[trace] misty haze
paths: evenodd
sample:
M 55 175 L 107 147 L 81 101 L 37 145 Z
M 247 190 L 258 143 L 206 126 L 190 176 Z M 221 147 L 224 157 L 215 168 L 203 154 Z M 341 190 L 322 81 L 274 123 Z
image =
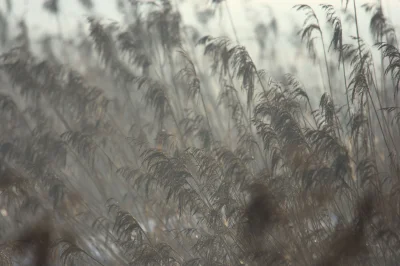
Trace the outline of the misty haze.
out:
M 0 266 L 251 266 L 391 266 L 400 265 L 400 51 L 397 35 L 400 31 L 400 0 L 281 0 L 0 0 Z

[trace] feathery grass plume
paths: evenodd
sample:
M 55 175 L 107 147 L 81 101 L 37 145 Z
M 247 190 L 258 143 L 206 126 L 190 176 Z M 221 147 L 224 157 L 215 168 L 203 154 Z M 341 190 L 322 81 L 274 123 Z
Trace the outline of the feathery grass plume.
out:
M 400 82 L 400 53 L 398 49 L 394 46 L 390 44 L 386 43 L 379 43 L 378 45 L 378 49 L 381 50 L 384 57 L 389 59 L 389 63 L 386 67 L 385 71 L 385 75 L 389 74 L 390 72 L 393 81 L 395 82 L 395 98 L 399 90 Z
M 89 10 L 93 9 L 94 5 L 92 1 L 93 0 L 82 0 L 78 1 L 80 2 L 82 6 L 83 6 L 87 9 Z
M 332 47 L 336 50 L 340 51 L 339 52 L 339 57 L 338 59 L 339 63 L 339 67 L 343 56 L 343 51 L 341 51 L 341 49 L 343 45 L 343 34 L 342 23 L 335 10 L 333 6 L 331 5 L 321 5 L 322 9 L 326 12 L 327 21 L 333 26 L 334 30 L 331 42 L 330 43 L 328 50 Z
M 241 80 L 243 89 L 247 90 L 247 107 L 250 108 L 250 105 L 253 100 L 255 87 L 255 78 L 257 78 L 260 82 L 262 89 L 265 90 L 256 67 L 245 47 L 240 45 L 232 46 L 230 40 L 226 38 L 214 38 L 210 36 L 205 36 L 198 41 L 199 44 L 205 45 L 204 54 L 213 57 L 213 63 L 212 68 L 214 72 L 219 72 L 223 75 L 229 72 L 229 67 L 232 67 L 232 75 Z
M 59 13 L 59 1 L 57 0 L 48 0 L 44 2 L 43 7 L 49 11 L 49 12 L 54 13 Z
M 389 41 L 389 37 L 391 37 L 390 35 L 394 33 L 394 29 L 393 28 L 389 23 L 387 19 L 383 13 L 383 10 L 381 4 L 375 3 L 377 4 L 374 3 L 370 4 L 363 4 L 363 6 L 366 11 L 367 12 L 371 12 L 372 14 L 370 22 L 370 26 L 369 28 L 373 38 L 375 42 L 378 42 L 383 41 L 383 36 L 385 36 L 386 40 Z M 392 37 L 391 40 L 393 40 Z
M 309 5 L 296 5 L 294 8 L 299 11 L 306 11 L 306 18 L 304 21 L 302 30 L 300 32 L 302 41 L 306 40 L 306 46 L 308 50 L 311 57 L 315 62 L 317 58 L 317 53 L 314 42 L 315 38 L 320 38 L 322 44 L 322 48 L 323 52 L 327 78 L 330 96 L 333 98 L 334 97 L 332 83 L 328 64 L 328 60 L 325 45 L 323 32 L 322 32 L 319 20 L 314 11 Z

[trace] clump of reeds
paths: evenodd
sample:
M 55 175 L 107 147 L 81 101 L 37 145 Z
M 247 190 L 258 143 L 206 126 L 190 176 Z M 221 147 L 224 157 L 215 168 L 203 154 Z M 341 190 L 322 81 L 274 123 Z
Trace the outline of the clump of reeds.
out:
M 263 70 L 238 38 L 204 36 L 196 29 L 183 24 L 179 8 L 167 0 L 155 4 L 133 3 L 121 7 L 125 24 L 111 23 L 95 17 L 88 18 L 89 31 L 72 43 L 63 39 L 62 31 L 56 38 L 48 35 L 42 42 L 43 52 L 34 51 L 25 22 L 19 23 L 19 33 L 16 38 L 3 34 L 4 49 L 0 58 L 0 232 L 0 265 L 59 265 L 186 265 L 393 265 L 399 255 L 399 141 L 398 87 L 400 54 L 395 32 L 379 3 L 362 7 L 371 14 L 370 32 L 376 45 L 370 47 L 360 32 L 359 5 L 348 1 L 341 11 L 330 5 L 323 5 L 319 8 L 327 16 L 321 16 L 309 5 L 297 5 L 295 11 L 305 11 L 306 18 L 297 38 L 304 43 L 310 60 L 301 63 L 318 68 L 322 80 L 320 96 L 311 89 L 312 84 L 291 74 L 274 76 L 282 61 Z M 278 18 L 255 26 L 260 49 L 266 49 L 270 36 L 279 35 Z M 213 8 L 227 11 L 230 27 L 235 30 L 235 22 L 229 12 L 229 2 L 213 1 Z M 45 8 L 59 18 L 59 1 L 46 1 Z M 268 61 L 268 53 L 260 51 L 261 63 Z M 92 1 L 80 1 L 90 11 L 93 7 Z M 0 12 L 6 30 L 8 17 Z M 354 24 L 341 20 L 346 15 Z

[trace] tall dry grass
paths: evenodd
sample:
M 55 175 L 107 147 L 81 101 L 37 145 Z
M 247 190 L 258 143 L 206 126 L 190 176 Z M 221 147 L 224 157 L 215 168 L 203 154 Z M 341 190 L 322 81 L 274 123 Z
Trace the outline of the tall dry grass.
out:
M 122 25 L 91 17 L 87 21 L 91 33 L 59 46 L 53 43 L 63 41 L 63 35 L 42 39 L 42 53 L 34 52 L 26 25 L 22 20 L 16 39 L 4 32 L 3 45 L 8 48 L 1 54 L 0 131 L 0 215 L 1 230 L 0 261 L 4 265 L 306 265 L 396 265 L 399 245 L 399 120 L 398 93 L 400 78 L 400 56 L 395 31 L 379 4 L 360 6 L 350 0 L 340 11 L 329 5 L 319 6 L 326 16 L 318 16 L 309 5 L 293 7 L 306 16 L 298 36 L 324 80 L 325 86 L 318 105 L 308 95 L 314 91 L 293 74 L 269 75 L 274 69 L 261 69 L 238 38 L 204 36 L 182 23 L 181 14 L 168 0 L 147 6 L 132 5 L 125 11 L 127 23 Z M 361 9 L 370 13 L 370 31 L 376 45 L 369 48 L 360 33 L 358 15 Z M 276 19 L 265 25 L 256 25 L 259 49 L 266 49 L 269 31 L 279 35 Z M 55 16 L 59 14 L 58 1 L 46 1 L 45 8 Z M 342 34 L 348 23 L 354 31 L 351 38 Z M 217 8 L 229 8 L 223 1 L 213 1 Z M 81 1 L 88 10 L 93 7 L 92 1 Z M 341 22 L 344 14 L 354 22 Z M 231 15 L 230 26 L 235 30 L 235 21 Z M 211 13 L 199 16 L 204 19 L 217 14 Z M 322 21 L 326 22 L 330 29 L 322 28 Z M 268 61 L 268 53 L 259 54 Z M 73 56 L 80 61 L 74 64 Z

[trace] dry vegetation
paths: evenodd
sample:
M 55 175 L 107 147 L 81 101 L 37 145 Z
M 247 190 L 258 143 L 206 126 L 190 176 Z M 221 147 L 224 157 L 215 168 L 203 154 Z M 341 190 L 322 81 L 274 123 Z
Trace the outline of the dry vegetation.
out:
M 299 5 L 294 8 L 305 15 L 305 21 L 297 38 L 302 41 L 313 62 L 319 66 L 326 85 L 318 105 L 307 94 L 316 92 L 306 88 L 296 76 L 289 74 L 274 77 L 259 67 L 239 41 L 221 37 L 203 36 L 196 29 L 182 25 L 181 15 L 168 0 L 161 0 L 147 4 L 135 2 L 125 9 L 125 23 L 121 25 L 91 16 L 87 21 L 91 33 L 58 45 L 61 36 L 43 38 L 41 52 L 35 52 L 24 21 L 19 22 L 18 36 L 11 36 L 7 23 L 10 18 L 4 10 L 1 14 L 3 52 L 0 58 L 0 240 L 0 265 L 156 265 L 160 266 L 263 265 L 397 265 L 400 253 L 400 189 L 399 133 L 400 113 L 398 97 L 400 82 L 400 54 L 395 32 L 378 3 L 361 7 L 354 1 L 344 2 L 341 11 L 325 4 L 319 7 L 326 16 L 317 16 L 309 5 Z M 368 48 L 359 32 L 357 13 L 362 11 L 370 13 L 370 33 L 377 45 Z M 259 48 L 266 49 L 268 32 L 279 34 L 276 21 L 256 26 Z M 45 2 L 45 9 L 58 17 L 58 0 Z M 351 36 L 344 36 L 342 25 L 350 24 Z M 213 1 L 214 8 L 226 8 L 224 1 Z M 86 9 L 94 8 L 90 0 L 80 0 Z M 203 13 L 198 16 L 206 20 L 215 13 Z M 326 21 L 329 28 L 321 27 L 321 21 Z M 269 55 L 260 53 L 267 62 Z

